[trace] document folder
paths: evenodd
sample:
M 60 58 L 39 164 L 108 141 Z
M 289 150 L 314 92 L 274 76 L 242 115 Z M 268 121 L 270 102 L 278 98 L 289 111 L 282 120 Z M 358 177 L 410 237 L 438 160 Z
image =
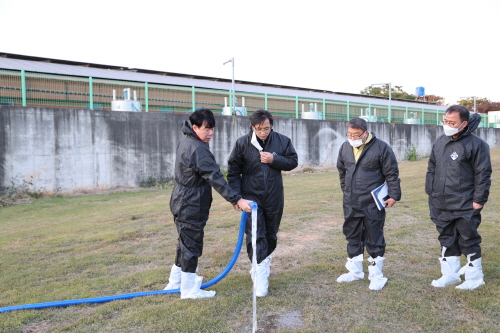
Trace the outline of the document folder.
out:
M 382 184 L 382 185 L 371 191 L 371 193 L 378 208 L 380 210 L 384 209 L 387 204 L 383 205 L 385 204 L 382 203 L 390 198 L 388 194 L 388 188 L 387 183 Z

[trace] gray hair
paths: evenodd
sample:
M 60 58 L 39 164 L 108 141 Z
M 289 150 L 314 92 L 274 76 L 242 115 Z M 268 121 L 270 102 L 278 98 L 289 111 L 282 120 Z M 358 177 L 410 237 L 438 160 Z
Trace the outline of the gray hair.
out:
M 350 120 L 349 120 L 346 125 L 347 128 L 360 129 L 362 129 L 364 133 L 365 132 L 367 131 L 367 123 L 364 119 L 358 118 L 354 118 Z

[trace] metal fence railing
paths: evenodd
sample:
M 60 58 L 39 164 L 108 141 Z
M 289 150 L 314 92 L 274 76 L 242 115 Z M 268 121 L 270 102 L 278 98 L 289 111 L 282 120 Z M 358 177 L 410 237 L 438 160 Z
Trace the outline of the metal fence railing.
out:
M 123 98 L 122 93 L 127 87 L 136 92 L 137 100 L 141 102 L 143 112 L 166 112 L 185 113 L 200 107 L 207 107 L 217 114 L 221 114 L 226 103 L 230 98 L 231 91 L 192 87 L 172 86 L 145 82 L 125 81 L 87 77 L 80 77 L 0 69 L 0 104 L 70 108 L 83 108 L 97 110 L 111 110 L 111 103 L 115 89 L 118 98 Z M 236 91 L 236 107 L 241 107 L 244 99 L 248 115 L 261 108 L 269 110 L 274 116 L 300 118 L 302 111 L 318 111 L 322 119 L 341 120 L 348 120 L 356 117 L 370 115 L 376 117 L 377 121 L 401 123 L 439 124 L 443 117 L 445 111 L 435 109 L 380 105 L 375 104 L 324 99 L 305 98 L 298 96 L 286 96 Z M 483 126 L 488 127 L 487 115 L 483 115 Z

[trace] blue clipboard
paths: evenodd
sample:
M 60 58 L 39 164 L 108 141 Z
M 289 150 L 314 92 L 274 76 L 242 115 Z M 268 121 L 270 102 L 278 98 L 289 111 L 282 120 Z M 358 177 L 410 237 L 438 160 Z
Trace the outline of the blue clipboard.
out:
M 388 187 L 386 182 L 375 189 L 371 191 L 371 193 L 373 197 L 378 209 L 380 210 L 385 209 L 385 208 L 387 204 L 384 205 L 383 202 L 389 199 L 390 197 L 388 194 Z

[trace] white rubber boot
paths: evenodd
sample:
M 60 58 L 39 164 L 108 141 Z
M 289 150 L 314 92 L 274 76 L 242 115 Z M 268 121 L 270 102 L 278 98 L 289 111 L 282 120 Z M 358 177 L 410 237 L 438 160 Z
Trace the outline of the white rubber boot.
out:
M 336 279 L 338 283 L 355 281 L 364 278 L 363 265 L 363 254 L 361 254 L 357 256 L 351 259 L 352 258 L 347 258 L 347 262 L 345 266 L 348 270 L 350 272 L 343 274 Z
M 482 258 L 479 258 L 471 262 L 470 259 L 474 254 L 467 255 L 468 263 L 459 270 L 458 274 L 460 275 L 465 274 L 465 281 L 461 284 L 455 287 L 456 289 L 467 290 L 472 290 L 486 283 L 483 281 L 484 275 L 482 271 Z
M 255 278 L 257 278 L 256 289 L 256 297 L 265 297 L 268 293 L 269 282 L 268 280 L 270 273 L 270 269 L 272 256 L 269 256 L 259 264 L 257 264 L 257 271 L 255 275 L 252 268 L 250 272 L 253 282 L 255 282 Z
M 269 279 L 271 268 L 271 264 L 272 256 L 270 255 L 265 259 L 266 262 L 267 276 Z
M 369 274 L 368 278 L 370 281 L 369 290 L 381 290 L 386 284 L 388 279 L 383 276 L 383 263 L 386 258 L 378 256 L 377 258 L 368 257 L 368 261 L 372 264 L 368 266 Z
M 200 288 L 203 278 L 204 277 L 198 276 L 194 273 L 181 272 L 181 285 L 180 289 L 181 293 L 181 299 L 190 299 L 205 298 L 209 298 L 215 296 L 216 292 L 214 291 L 209 291 L 201 290 Z
M 461 282 L 460 276 L 458 273 L 460 269 L 460 256 L 453 256 L 445 257 L 444 254 L 446 250 L 446 247 L 443 247 L 442 253 L 442 257 L 439 258 L 441 269 L 442 277 L 436 280 L 432 281 L 431 285 L 435 287 L 445 287 L 449 285 L 454 284 Z
M 171 269 L 169 280 L 169 282 L 165 288 L 164 289 L 164 290 L 168 290 L 179 289 L 181 286 L 181 267 L 177 266 L 174 264 Z

